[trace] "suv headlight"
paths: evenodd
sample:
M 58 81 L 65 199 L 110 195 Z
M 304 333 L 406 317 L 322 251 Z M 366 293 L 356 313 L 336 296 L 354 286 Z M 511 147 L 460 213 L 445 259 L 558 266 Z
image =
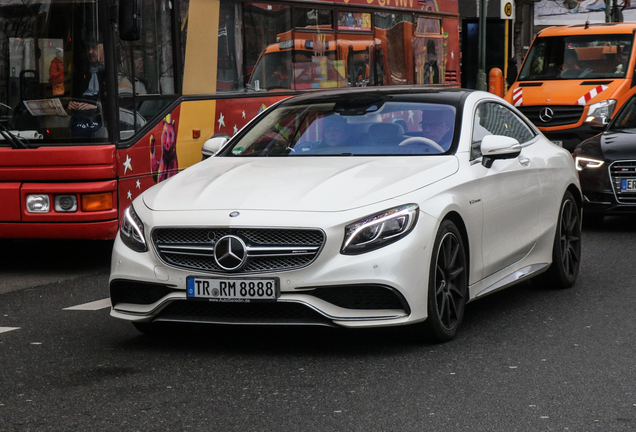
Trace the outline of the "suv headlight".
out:
M 120 233 L 120 238 L 125 245 L 137 252 L 145 252 L 148 250 L 144 234 L 144 228 L 143 223 L 136 213 L 132 204 L 124 212 Z
M 585 169 L 593 169 L 598 168 L 604 164 L 604 161 L 591 158 L 577 156 L 575 159 L 575 164 L 577 171 L 581 171 Z
M 590 105 L 588 112 L 588 115 L 585 121 L 588 122 L 595 120 L 602 122 L 604 124 L 608 124 L 613 114 L 617 100 L 609 99 Z
M 345 227 L 345 232 L 344 241 L 341 249 L 341 253 L 347 255 L 355 255 L 367 252 L 383 247 L 396 241 L 407 235 L 414 227 L 417 221 L 419 213 L 419 207 L 414 204 L 409 204 L 387 210 L 367 217 L 351 224 Z

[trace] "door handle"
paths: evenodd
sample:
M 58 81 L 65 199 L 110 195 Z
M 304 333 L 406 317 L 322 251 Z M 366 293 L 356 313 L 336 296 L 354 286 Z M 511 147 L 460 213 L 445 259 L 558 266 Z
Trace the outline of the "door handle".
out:
M 530 164 L 530 159 L 528 158 L 520 158 L 519 161 L 520 164 L 524 166 L 528 166 L 529 162 Z

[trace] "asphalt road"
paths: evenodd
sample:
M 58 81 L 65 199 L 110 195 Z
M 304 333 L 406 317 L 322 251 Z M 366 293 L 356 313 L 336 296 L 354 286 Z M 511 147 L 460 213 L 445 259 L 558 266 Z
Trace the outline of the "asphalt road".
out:
M 3 242 L 0 269 L 0 403 L 0 431 L 66 431 L 70 430 L 129 431 L 199 430 L 216 431 L 636 431 L 636 357 L 634 315 L 636 291 L 636 229 L 631 218 L 608 218 L 602 229 L 583 233 L 583 265 L 578 282 L 572 289 L 560 291 L 525 283 L 468 305 L 464 324 L 456 340 L 439 346 L 417 343 L 404 328 L 351 331 L 314 328 L 292 329 L 283 328 L 183 327 L 171 335 L 152 337 L 141 335 L 128 323 L 112 319 L 104 302 L 108 295 L 109 245 L 101 242 Z M 66 308 L 83 305 L 83 310 Z

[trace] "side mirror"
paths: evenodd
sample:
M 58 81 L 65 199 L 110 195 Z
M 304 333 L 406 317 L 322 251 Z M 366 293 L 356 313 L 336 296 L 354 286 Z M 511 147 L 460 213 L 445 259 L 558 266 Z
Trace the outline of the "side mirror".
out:
M 136 41 L 140 40 L 141 32 L 141 0 L 119 0 L 119 9 L 118 26 L 119 36 L 122 41 Z
M 202 153 L 202 161 L 212 156 L 219 152 L 224 145 L 228 142 L 229 136 L 223 134 L 220 135 L 216 135 L 207 140 L 204 144 L 201 151 Z
M 516 158 L 521 152 L 521 144 L 515 139 L 510 137 L 498 135 L 489 135 L 484 137 L 481 143 L 482 161 L 482 165 L 487 168 L 490 168 L 495 160 L 500 159 L 507 159 Z

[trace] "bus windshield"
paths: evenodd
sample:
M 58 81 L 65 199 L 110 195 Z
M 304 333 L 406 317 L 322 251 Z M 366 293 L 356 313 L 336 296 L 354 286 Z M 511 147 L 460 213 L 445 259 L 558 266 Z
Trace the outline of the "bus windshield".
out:
M 109 140 L 105 111 L 108 105 L 105 101 L 104 53 L 102 25 L 98 25 L 100 10 L 97 1 L 83 0 L 34 0 L 26 2 L 17 0 L 8 0 L 0 2 L 0 18 L 3 23 L 3 30 L 0 34 L 0 46 L 2 50 L 0 57 L 0 129 L 10 132 L 21 140 L 37 144 L 105 142 Z M 0 146 L 9 145 L 6 133 L 0 139 Z
M 627 34 L 604 35 L 578 35 L 562 37 L 545 37 L 536 39 L 525 61 L 519 77 L 519 81 L 538 80 L 565 80 L 611 78 L 624 78 L 632 48 L 632 34 Z

